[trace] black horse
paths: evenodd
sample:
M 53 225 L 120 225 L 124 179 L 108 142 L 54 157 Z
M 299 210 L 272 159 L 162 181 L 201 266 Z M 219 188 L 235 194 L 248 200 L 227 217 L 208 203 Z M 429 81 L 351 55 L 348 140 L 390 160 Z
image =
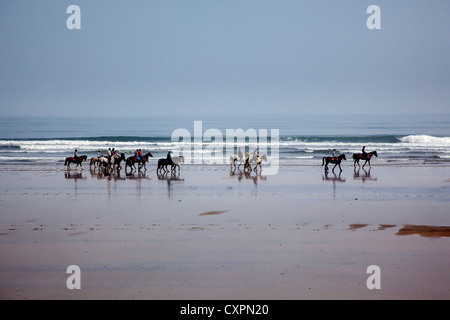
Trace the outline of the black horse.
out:
M 167 166 L 172 166 L 172 172 L 173 170 L 173 166 L 175 166 L 175 164 L 172 160 L 171 158 L 162 158 L 158 160 L 157 173 L 158 173 L 162 170 L 164 170 L 164 172 L 168 172 Z
M 81 155 L 83 156 L 75 157 L 68 157 L 65 159 L 64 166 L 67 166 L 68 171 L 69 170 L 71 169 L 70 166 L 71 163 L 75 163 L 77 164 L 76 166 L 77 168 L 79 164 L 80 165 L 82 169 L 82 163 L 83 161 L 87 161 L 87 156 L 85 155 Z
M 364 167 L 368 162 L 370 168 L 371 166 L 370 161 L 372 156 L 375 155 L 377 158 L 378 156 L 377 151 L 373 151 L 364 155 L 365 154 L 359 153 L 357 153 L 353 154 L 354 166 L 355 168 L 357 163 L 360 168 L 359 160 L 365 160 L 365 162 L 363 166 L 361 167 L 365 168 Z
M 346 160 L 345 154 L 342 154 L 336 157 L 323 157 L 322 161 L 322 165 L 323 167 L 325 163 L 325 171 L 328 171 L 328 163 L 332 163 L 336 165 L 332 168 L 333 173 L 335 168 L 337 166 L 339 166 L 340 171 L 342 171 L 340 164 L 342 160 Z

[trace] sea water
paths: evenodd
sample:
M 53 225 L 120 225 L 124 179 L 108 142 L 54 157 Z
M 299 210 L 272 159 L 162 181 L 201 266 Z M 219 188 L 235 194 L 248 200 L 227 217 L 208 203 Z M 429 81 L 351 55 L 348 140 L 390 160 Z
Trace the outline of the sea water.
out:
M 105 155 L 108 148 L 114 148 L 128 156 L 133 155 L 136 149 L 152 153 L 155 159 L 166 156 L 169 150 L 176 150 L 179 142 L 173 141 L 171 137 L 175 129 L 183 128 L 193 133 L 195 121 L 202 121 L 203 130 L 213 128 L 225 133 L 226 129 L 253 129 L 257 131 L 261 129 L 279 129 L 279 154 L 280 164 L 321 164 L 322 157 L 331 155 L 334 149 L 340 154 L 346 154 L 347 160 L 351 160 L 351 154 L 360 152 L 364 145 L 366 152 L 377 151 L 378 157 L 373 159 L 373 163 L 450 163 L 450 114 L 438 115 L 261 115 L 249 117 L 233 116 L 205 116 L 201 115 L 183 116 L 127 117 L 73 117 L 0 117 L 0 164 L 21 163 L 39 164 L 43 163 L 59 165 L 77 149 L 79 155 L 96 156 L 98 150 Z M 244 146 L 245 151 L 253 152 Z M 225 158 L 223 163 L 229 163 Z

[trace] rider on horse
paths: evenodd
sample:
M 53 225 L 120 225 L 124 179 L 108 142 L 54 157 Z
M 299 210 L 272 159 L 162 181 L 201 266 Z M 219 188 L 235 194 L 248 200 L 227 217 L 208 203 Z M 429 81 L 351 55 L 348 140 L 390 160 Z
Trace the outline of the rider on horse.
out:
M 338 156 L 337 157 L 336 149 L 333 149 L 332 161 L 333 160 L 337 160 Z
M 142 154 L 141 149 L 136 149 L 134 156 L 135 156 L 138 161 L 140 161 L 142 158 Z
M 362 151 L 362 155 L 363 159 L 366 159 L 367 157 L 367 153 L 365 151 L 365 146 L 363 146 Z

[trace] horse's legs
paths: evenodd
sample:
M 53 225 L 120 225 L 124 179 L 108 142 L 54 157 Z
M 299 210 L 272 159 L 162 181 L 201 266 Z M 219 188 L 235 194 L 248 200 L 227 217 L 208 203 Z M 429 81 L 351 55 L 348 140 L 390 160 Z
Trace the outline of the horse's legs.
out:
M 367 159 L 362 167 L 364 168 L 365 164 L 366 165 L 368 160 Z
M 335 167 L 339 164 L 337 163 L 336 163 L 333 168 L 332 171 L 334 172 Z

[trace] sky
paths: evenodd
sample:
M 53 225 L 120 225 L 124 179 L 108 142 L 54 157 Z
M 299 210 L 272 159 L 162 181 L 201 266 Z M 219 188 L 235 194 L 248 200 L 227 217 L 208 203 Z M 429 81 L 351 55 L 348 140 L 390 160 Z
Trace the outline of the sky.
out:
M 234 114 L 238 115 L 261 114 L 391 114 L 450 113 L 450 35 L 449 28 L 450 0 L 398 0 L 394 1 L 332 0 L 136 0 L 132 1 L 102 0 L 0 0 L 0 116 L 33 115 L 68 116 L 143 116 L 181 114 Z M 371 5 L 379 5 L 381 29 L 368 30 L 366 23 L 371 16 L 366 9 Z M 80 29 L 68 29 L 66 23 L 72 14 L 65 12 L 70 5 L 80 6 Z

